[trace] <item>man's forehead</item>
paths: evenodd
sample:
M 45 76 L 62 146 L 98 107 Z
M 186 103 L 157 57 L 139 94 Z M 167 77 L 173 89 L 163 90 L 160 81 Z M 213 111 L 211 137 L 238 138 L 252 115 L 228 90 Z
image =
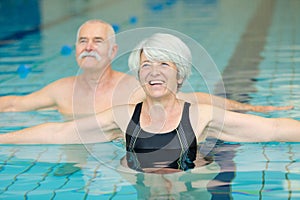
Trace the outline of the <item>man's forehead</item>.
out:
M 79 32 L 79 37 L 98 37 L 105 38 L 107 35 L 107 29 L 105 25 L 104 24 L 96 23 L 90 23 L 85 25 L 84 25 Z

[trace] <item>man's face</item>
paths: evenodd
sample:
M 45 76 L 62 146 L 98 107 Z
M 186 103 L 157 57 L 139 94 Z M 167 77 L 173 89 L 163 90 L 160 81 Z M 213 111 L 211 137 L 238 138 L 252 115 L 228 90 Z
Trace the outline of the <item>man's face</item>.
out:
M 108 40 L 107 25 L 97 22 L 92 23 L 88 23 L 82 26 L 81 30 L 79 32 L 76 45 L 76 59 L 78 64 L 81 68 L 86 69 L 106 67 L 110 63 L 112 58 L 111 55 L 111 46 Z

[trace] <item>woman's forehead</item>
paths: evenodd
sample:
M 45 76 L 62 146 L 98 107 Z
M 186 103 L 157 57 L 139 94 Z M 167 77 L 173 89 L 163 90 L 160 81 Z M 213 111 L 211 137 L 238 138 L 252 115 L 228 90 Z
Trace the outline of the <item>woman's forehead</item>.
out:
M 140 57 L 140 61 L 149 60 L 147 61 L 156 62 L 160 62 L 162 61 L 167 62 L 171 62 L 171 59 L 169 55 L 167 55 L 167 53 L 163 51 L 157 50 L 144 50 L 142 51 L 141 52 Z

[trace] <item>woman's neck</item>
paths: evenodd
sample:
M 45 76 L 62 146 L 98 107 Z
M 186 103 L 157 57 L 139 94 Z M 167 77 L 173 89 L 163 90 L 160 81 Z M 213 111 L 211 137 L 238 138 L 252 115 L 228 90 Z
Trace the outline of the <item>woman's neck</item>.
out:
M 173 99 L 168 98 L 161 101 L 146 99 L 143 104 L 143 106 L 141 114 L 141 126 L 145 129 L 152 132 L 158 133 L 167 132 L 176 128 L 178 125 L 180 121 L 183 107 L 183 102 L 176 98 L 171 98 Z

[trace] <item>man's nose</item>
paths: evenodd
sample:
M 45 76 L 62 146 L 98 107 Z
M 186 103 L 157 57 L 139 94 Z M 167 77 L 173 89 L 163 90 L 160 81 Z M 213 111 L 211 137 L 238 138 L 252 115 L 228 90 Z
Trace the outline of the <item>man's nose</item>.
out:
M 87 42 L 85 49 L 88 51 L 90 51 L 94 50 L 94 46 L 93 42 Z

